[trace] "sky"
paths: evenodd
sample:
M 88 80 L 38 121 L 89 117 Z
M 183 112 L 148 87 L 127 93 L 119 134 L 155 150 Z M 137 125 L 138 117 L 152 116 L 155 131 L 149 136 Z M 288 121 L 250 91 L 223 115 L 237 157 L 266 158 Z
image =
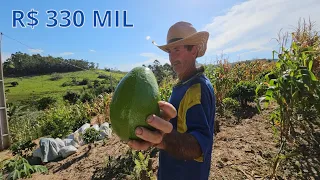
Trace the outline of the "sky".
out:
M 272 58 L 272 50 L 278 50 L 279 46 L 276 40 L 279 32 L 292 32 L 297 25 L 299 18 L 311 19 L 316 25 L 317 30 L 319 30 L 320 20 L 319 12 L 320 6 L 320 0 L 252 0 L 248 1 L 240 0 L 186 0 L 182 1 L 172 0 L 153 1 L 141 0 L 104 1 L 100 0 L 84 1 L 68 1 L 64 0 L 48 1 L 33 0 L 25 1 L 20 0 L 12 1 L 5 0 L 0 5 L 0 32 L 7 36 L 2 36 L 2 62 L 12 54 L 19 51 L 24 53 L 58 57 L 77 59 L 81 59 L 99 64 L 99 68 L 113 68 L 118 70 L 129 71 L 134 67 L 152 63 L 157 59 L 161 64 L 169 63 L 168 54 L 162 51 L 154 45 L 153 41 L 160 45 L 165 44 L 168 30 L 173 24 L 179 21 L 190 22 L 199 31 L 208 31 L 210 35 L 208 41 L 206 54 L 196 60 L 200 63 L 215 63 L 217 59 L 222 54 L 232 62 L 257 58 Z M 16 20 L 15 28 L 13 21 L 14 16 L 13 12 L 18 10 L 24 14 L 22 21 L 26 27 L 24 29 Z M 103 27 L 99 26 L 98 16 L 93 11 L 99 12 L 101 21 L 107 11 L 112 20 L 107 22 Z M 29 14 L 38 19 L 38 25 L 32 28 L 26 24 L 35 22 L 28 18 L 28 14 L 33 9 L 39 13 Z M 52 25 L 54 21 L 50 19 L 54 13 L 46 13 L 49 9 L 57 12 L 57 26 L 49 28 L 46 24 Z M 63 10 L 70 11 L 70 26 L 60 28 L 59 24 L 63 25 L 67 24 L 67 20 L 63 19 L 67 14 Z M 84 18 L 83 26 L 75 27 L 81 23 L 81 11 Z M 118 12 L 118 28 L 116 24 L 116 12 Z M 94 27 L 94 16 L 96 21 L 98 27 Z M 15 14 L 16 18 L 20 18 L 20 14 Z

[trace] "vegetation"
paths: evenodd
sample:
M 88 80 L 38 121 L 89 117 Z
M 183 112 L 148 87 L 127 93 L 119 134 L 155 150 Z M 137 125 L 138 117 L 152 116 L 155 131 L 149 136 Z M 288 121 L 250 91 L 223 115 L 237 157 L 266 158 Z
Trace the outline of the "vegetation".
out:
M 55 58 L 51 56 L 44 57 L 39 54 L 29 55 L 25 53 L 17 52 L 15 54 L 11 54 L 11 57 L 6 60 L 3 65 L 4 76 L 13 76 L 17 77 L 22 76 L 36 75 L 45 74 L 49 74 L 59 72 L 67 72 L 80 71 L 84 69 L 95 69 L 99 68 L 92 62 L 89 62 L 82 60 L 71 59 Z M 59 79 L 59 76 L 54 76 L 50 79 L 55 80 Z
M 312 32 L 311 23 L 308 29 L 305 23 L 301 28 L 300 25 L 296 33 L 292 33 L 292 41 L 289 48 L 287 50 L 283 44 L 280 52 L 273 51 L 278 55 L 279 59 L 276 64 L 276 69 L 266 75 L 266 83 L 268 86 L 264 99 L 268 104 L 274 100 L 279 106 L 277 111 L 272 114 L 272 119 L 275 131 L 280 137 L 280 147 L 279 152 L 275 158 L 272 176 L 274 176 L 279 165 L 284 160 L 300 154 L 299 147 L 304 146 L 312 146 L 316 147 L 320 142 L 315 136 L 316 134 L 316 129 L 320 129 L 320 84 L 318 79 L 315 75 L 318 69 L 313 67 L 314 62 L 319 60 L 320 54 L 320 41 L 317 32 L 313 31 Z M 284 35 L 282 43 L 286 41 L 287 36 Z M 274 78 L 269 78 L 272 74 Z
M 63 73 L 59 73 L 60 79 L 53 81 L 51 80 L 52 74 L 29 77 L 24 76 L 20 77 L 11 78 L 7 77 L 5 79 L 5 89 L 10 92 L 6 92 L 7 102 L 10 103 L 22 103 L 36 106 L 38 100 L 39 100 L 43 97 L 48 96 L 55 97 L 57 101 L 63 101 L 63 95 L 65 95 L 67 91 L 71 91 L 75 92 L 80 93 L 85 89 L 93 89 L 94 93 L 97 95 L 104 91 L 112 92 L 117 84 L 124 75 L 125 74 L 119 73 L 109 72 L 102 70 L 86 70 L 88 71 L 83 71 Z M 106 75 L 113 78 L 111 83 L 109 79 L 103 79 L 97 78 L 102 74 Z M 11 85 L 11 82 L 17 82 L 20 84 L 15 87 Z M 96 82 L 97 86 L 94 86 L 93 82 Z
M 279 39 L 280 49 L 274 52 L 273 60 L 263 59 L 231 63 L 223 56 L 219 57 L 216 64 L 205 65 L 205 74 L 213 84 L 216 98 L 217 116 L 227 119 L 235 115 L 240 123 L 242 117 L 251 118 L 242 114 L 261 113 L 266 107 L 272 105 L 274 109 L 270 115 L 270 122 L 275 139 L 269 139 L 277 142 L 278 152 L 271 160 L 271 167 L 270 178 L 280 176 L 285 169 L 301 177 L 305 175 L 303 169 L 303 158 L 309 157 L 320 157 L 319 153 L 320 105 L 320 41 L 318 33 L 314 31 L 312 25 L 301 24 L 291 36 L 287 34 Z M 45 136 L 62 138 L 74 131 L 97 115 L 103 115 L 105 121 L 110 123 L 109 107 L 115 87 L 126 73 L 114 72 L 109 69 L 101 70 L 96 70 L 62 73 L 54 73 L 31 77 L 22 77 L 6 78 L 6 94 L 8 101 L 8 112 L 12 146 L 11 150 L 17 159 L 10 161 L 11 165 L 5 165 L 6 172 L 15 177 L 28 176 L 37 170 L 36 167 L 28 166 L 25 160 L 17 158 L 28 153 L 34 147 L 31 140 Z M 150 158 L 151 150 L 145 151 L 129 151 L 125 154 L 115 157 L 107 155 L 102 177 L 92 177 L 109 179 L 116 178 L 124 179 L 129 176 L 138 179 L 152 179 L 153 175 Z M 154 73 L 159 84 L 161 100 L 169 101 L 172 88 L 177 81 L 176 76 L 168 64 L 162 65 L 156 60 L 153 64 L 148 66 Z M 25 62 L 42 62 L 40 56 L 27 56 L 18 53 L 6 63 L 7 73 L 20 72 L 24 68 L 32 68 L 32 63 L 19 66 L 17 57 L 30 59 Z M 99 135 L 95 129 L 89 128 L 83 136 L 86 142 L 91 143 L 97 140 Z M 92 64 L 83 63 L 83 66 L 88 65 L 93 69 Z M 37 61 L 29 60 L 40 57 Z M 21 164 L 13 167 L 14 163 Z M 285 44 L 291 39 L 289 45 Z M 31 72 L 40 74 L 43 72 Z M 307 159 L 306 165 L 311 158 Z M 21 171 L 20 167 L 26 168 Z M 9 62 L 14 63 L 14 67 Z
M 2 169 L 4 173 L 8 174 L 7 178 L 5 179 L 14 180 L 15 180 L 23 178 L 31 178 L 33 173 L 46 173 L 49 171 L 48 170 L 45 166 L 39 165 L 30 165 L 28 161 L 24 158 L 20 156 L 15 156 L 13 159 L 7 160 L 3 162 L 3 169 Z
M 94 142 L 99 140 L 100 132 L 92 127 L 91 127 L 87 129 L 86 129 L 84 134 L 82 136 L 85 143 L 94 143 Z

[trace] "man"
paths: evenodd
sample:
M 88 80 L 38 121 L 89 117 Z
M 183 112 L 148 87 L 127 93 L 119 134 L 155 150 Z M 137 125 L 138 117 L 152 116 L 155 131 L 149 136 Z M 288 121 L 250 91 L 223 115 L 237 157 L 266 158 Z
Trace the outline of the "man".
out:
M 139 150 L 145 150 L 152 146 L 156 147 L 160 149 L 159 160 L 158 179 L 170 180 L 168 179 L 181 180 L 195 179 L 198 180 L 208 179 L 210 170 L 212 149 L 214 132 L 215 106 L 215 99 L 213 87 L 208 79 L 203 73 L 204 69 L 196 67 L 196 58 L 203 56 L 206 50 L 207 42 L 209 36 L 208 32 L 197 32 L 195 28 L 189 22 L 178 22 L 169 28 L 167 36 L 167 44 L 162 46 L 157 46 L 162 50 L 168 53 L 171 64 L 179 79 L 179 83 L 174 86 L 169 102 L 159 102 L 159 106 L 162 112 L 161 118 L 154 115 L 147 118 L 147 122 L 159 131 L 150 131 L 139 126 L 136 130 L 136 135 L 145 141 L 129 141 L 128 145 L 134 149 Z

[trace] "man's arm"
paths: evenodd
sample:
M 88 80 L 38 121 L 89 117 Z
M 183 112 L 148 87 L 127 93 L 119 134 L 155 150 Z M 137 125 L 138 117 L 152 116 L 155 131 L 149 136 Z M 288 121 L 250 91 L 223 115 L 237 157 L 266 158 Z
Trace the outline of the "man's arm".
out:
M 202 153 L 200 145 L 197 140 L 193 135 L 186 133 L 180 133 L 174 130 L 171 133 L 165 134 L 162 141 L 164 148 L 164 150 L 168 152 L 171 155 L 179 159 L 188 160 L 192 160 L 197 158 L 201 156 Z

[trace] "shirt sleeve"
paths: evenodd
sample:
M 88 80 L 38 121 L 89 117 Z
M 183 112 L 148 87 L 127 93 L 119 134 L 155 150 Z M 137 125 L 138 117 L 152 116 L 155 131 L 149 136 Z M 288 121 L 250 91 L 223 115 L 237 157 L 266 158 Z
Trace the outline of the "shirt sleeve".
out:
M 187 132 L 195 137 L 199 143 L 202 151 L 202 156 L 196 160 L 201 162 L 205 160 L 206 156 L 208 153 L 207 151 L 209 150 L 213 143 L 213 123 L 214 119 L 210 117 L 212 113 L 214 103 L 211 102 L 212 100 L 210 96 L 209 90 L 204 87 L 201 87 L 201 103 L 196 104 L 191 107 L 187 110 L 186 117 Z

